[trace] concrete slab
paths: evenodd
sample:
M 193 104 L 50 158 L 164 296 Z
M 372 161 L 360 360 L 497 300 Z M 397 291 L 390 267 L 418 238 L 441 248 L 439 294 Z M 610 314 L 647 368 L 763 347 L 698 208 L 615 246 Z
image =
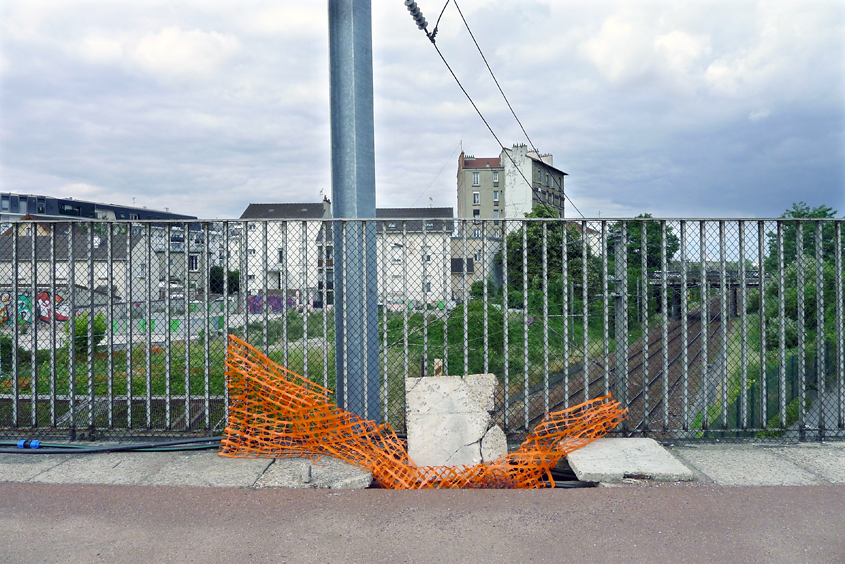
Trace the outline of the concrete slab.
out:
M 28 481 L 43 483 L 66 484 L 131 485 L 141 483 L 149 476 L 156 473 L 167 460 L 172 457 L 173 453 L 155 453 L 117 452 L 116 453 L 80 454 L 65 457 L 63 462 L 34 477 Z
M 338 459 L 326 456 L 322 456 L 313 460 L 304 458 L 276 459 L 267 469 L 255 484 L 256 488 L 315 488 L 324 489 L 364 489 L 370 486 L 372 482 L 372 474 Z
M 243 459 L 218 456 L 216 451 L 193 451 L 195 452 L 164 453 L 170 456 L 156 473 L 151 475 L 140 483 L 144 485 L 180 485 L 200 487 L 252 487 L 264 472 L 272 464 L 273 459 Z
M 63 463 L 75 455 L 53 455 L 31 454 L 0 454 L 0 481 L 9 482 L 23 482 L 32 481 L 38 476 L 46 472 Z
M 693 472 L 652 439 L 628 438 L 606 438 L 599 439 L 568 455 L 567 460 L 579 480 L 597 482 L 619 482 L 627 478 L 642 478 L 660 481 L 688 481 L 694 478 Z
M 845 443 L 824 443 L 822 444 L 810 444 L 792 445 L 775 449 L 776 454 L 792 462 L 821 477 L 828 482 L 834 484 L 845 484 Z
M 679 458 L 709 479 L 719 485 L 728 486 L 785 486 L 814 485 L 825 483 L 822 479 L 798 465 L 781 456 L 771 447 L 760 445 L 699 445 L 701 446 L 676 447 L 673 451 Z

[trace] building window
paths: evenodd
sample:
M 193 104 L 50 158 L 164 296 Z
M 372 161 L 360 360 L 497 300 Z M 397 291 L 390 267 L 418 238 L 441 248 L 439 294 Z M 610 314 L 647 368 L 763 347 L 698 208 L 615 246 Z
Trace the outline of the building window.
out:
M 473 236 L 477 238 L 481 237 L 480 236 L 480 229 L 476 228 L 475 230 L 474 228 L 474 232 Z
M 68 273 L 69 267 L 67 263 L 61 264 L 63 263 L 56 263 L 56 278 L 59 280 L 66 280 L 68 277 Z
M 478 209 L 474 209 L 473 212 L 473 219 L 477 219 L 476 220 L 480 218 L 480 210 Z
M 499 214 L 499 210 L 497 209 L 493 211 L 494 215 L 494 219 L 498 219 L 500 217 Z
M 423 283 L 423 292 L 430 292 L 431 290 L 431 283 L 427 281 L 426 281 L 424 282 Z
M 284 262 L 284 253 L 282 248 L 279 248 L 278 251 L 278 262 L 279 264 L 283 264 Z
M 253 223 L 252 223 L 248 225 L 248 230 L 250 230 L 251 231 L 256 229 L 257 225 Z
M 248 255 L 255 255 L 256 253 L 255 249 L 248 249 L 247 252 Z
M 140 219 L 139 216 L 139 214 L 135 214 L 131 213 L 129 215 L 129 219 L 132 220 L 136 220 Z
M 546 173 L 546 185 L 547 187 L 550 186 L 550 177 L 548 173 Z
M 473 205 L 480 205 L 480 194 L 478 191 L 474 191 L 473 194 Z
M 249 274 L 247 278 L 247 279 L 251 281 L 256 279 L 254 274 Z
M 499 173 L 498 171 L 494 171 L 493 174 L 493 181 L 494 185 L 498 185 L 499 179 Z
M 481 261 L 481 251 L 479 250 L 480 251 L 476 251 L 473 256 L 474 261 L 477 263 Z
M 472 185 L 475 186 L 479 186 L 480 184 L 480 173 L 478 172 L 473 172 L 472 175 L 472 180 L 473 178 Z
M 189 267 L 189 271 L 194 272 L 198 271 L 198 255 L 189 255 L 189 259 L 188 263 Z
M 500 191 L 493 191 L 493 201 L 494 205 L 498 205 L 499 203 L 499 197 Z
M 96 276 L 98 280 L 106 280 L 108 276 L 108 264 L 97 264 L 95 266 Z

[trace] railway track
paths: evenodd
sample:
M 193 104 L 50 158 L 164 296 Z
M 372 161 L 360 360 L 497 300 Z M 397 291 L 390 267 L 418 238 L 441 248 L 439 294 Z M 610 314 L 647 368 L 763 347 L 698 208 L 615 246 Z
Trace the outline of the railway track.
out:
M 650 328 L 646 347 L 641 340 L 629 345 L 627 357 L 627 394 L 628 418 L 624 424 L 627 430 L 637 432 L 658 432 L 663 429 L 678 428 L 689 423 L 690 415 L 696 408 L 689 399 L 701 384 L 703 348 L 701 310 L 687 314 L 686 347 L 682 319 L 673 320 L 667 327 L 664 358 L 664 337 L 660 327 Z M 555 385 L 550 385 L 548 392 L 549 411 L 556 411 L 611 391 L 615 394 L 615 362 L 611 354 L 606 368 L 603 356 L 590 358 L 586 373 L 583 366 L 569 373 L 567 378 L 555 378 Z M 708 311 L 707 338 L 708 363 L 720 350 L 718 339 L 722 322 L 718 300 L 714 298 Z M 528 395 L 528 430 L 542 421 L 546 414 L 545 390 L 539 389 Z M 519 394 L 509 402 L 508 412 L 509 428 L 519 431 L 517 422 L 525 421 L 525 406 Z M 682 367 L 686 357 L 686 371 Z

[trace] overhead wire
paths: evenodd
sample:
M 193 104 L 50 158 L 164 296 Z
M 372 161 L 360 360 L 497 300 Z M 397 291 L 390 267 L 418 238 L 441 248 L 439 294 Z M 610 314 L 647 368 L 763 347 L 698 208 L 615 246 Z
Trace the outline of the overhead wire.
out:
M 440 170 L 432 181 L 426 188 L 418 197 L 410 207 L 414 207 L 419 200 L 427 191 L 434 183 L 445 168 L 449 163 L 453 157 L 455 153 L 460 146 L 460 142 L 450 155 L 448 159 L 441 168 Z
M 532 191 L 535 198 L 542 204 L 547 204 L 546 200 L 537 188 L 527 179 L 510 154 L 510 150 L 506 149 L 487 120 L 460 81 L 436 43 L 435 38 L 441 18 L 449 2 L 447 0 L 439 16 L 433 32 L 428 32 L 427 29 L 423 29 L 443 62 L 458 85 L 503 151 L 511 161 L 517 171 Z M 515 119 L 521 128 L 534 152 L 539 156 L 539 152 L 524 127 L 502 89 L 466 20 L 456 0 L 453 1 L 473 41 L 499 90 Z M 562 183 L 553 178 L 564 197 L 582 217 L 585 217 L 563 189 Z

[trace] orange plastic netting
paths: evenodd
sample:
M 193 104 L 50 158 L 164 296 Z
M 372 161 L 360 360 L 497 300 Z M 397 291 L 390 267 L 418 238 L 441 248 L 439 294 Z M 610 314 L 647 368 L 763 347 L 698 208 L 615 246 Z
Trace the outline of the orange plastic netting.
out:
M 219 452 L 221 456 L 266 458 L 332 456 L 369 471 L 382 487 L 400 489 L 455 488 L 540 488 L 554 485 L 550 471 L 562 457 L 604 435 L 625 418 L 625 410 L 609 396 L 600 397 L 565 410 L 552 413 L 530 433 L 518 450 L 492 461 L 470 466 L 417 467 L 408 456 L 405 441 L 397 437 L 390 425 L 378 425 L 338 407 L 330 401 L 330 391 L 280 366 L 242 340 L 230 335 L 226 362 L 230 400 L 229 420 Z

